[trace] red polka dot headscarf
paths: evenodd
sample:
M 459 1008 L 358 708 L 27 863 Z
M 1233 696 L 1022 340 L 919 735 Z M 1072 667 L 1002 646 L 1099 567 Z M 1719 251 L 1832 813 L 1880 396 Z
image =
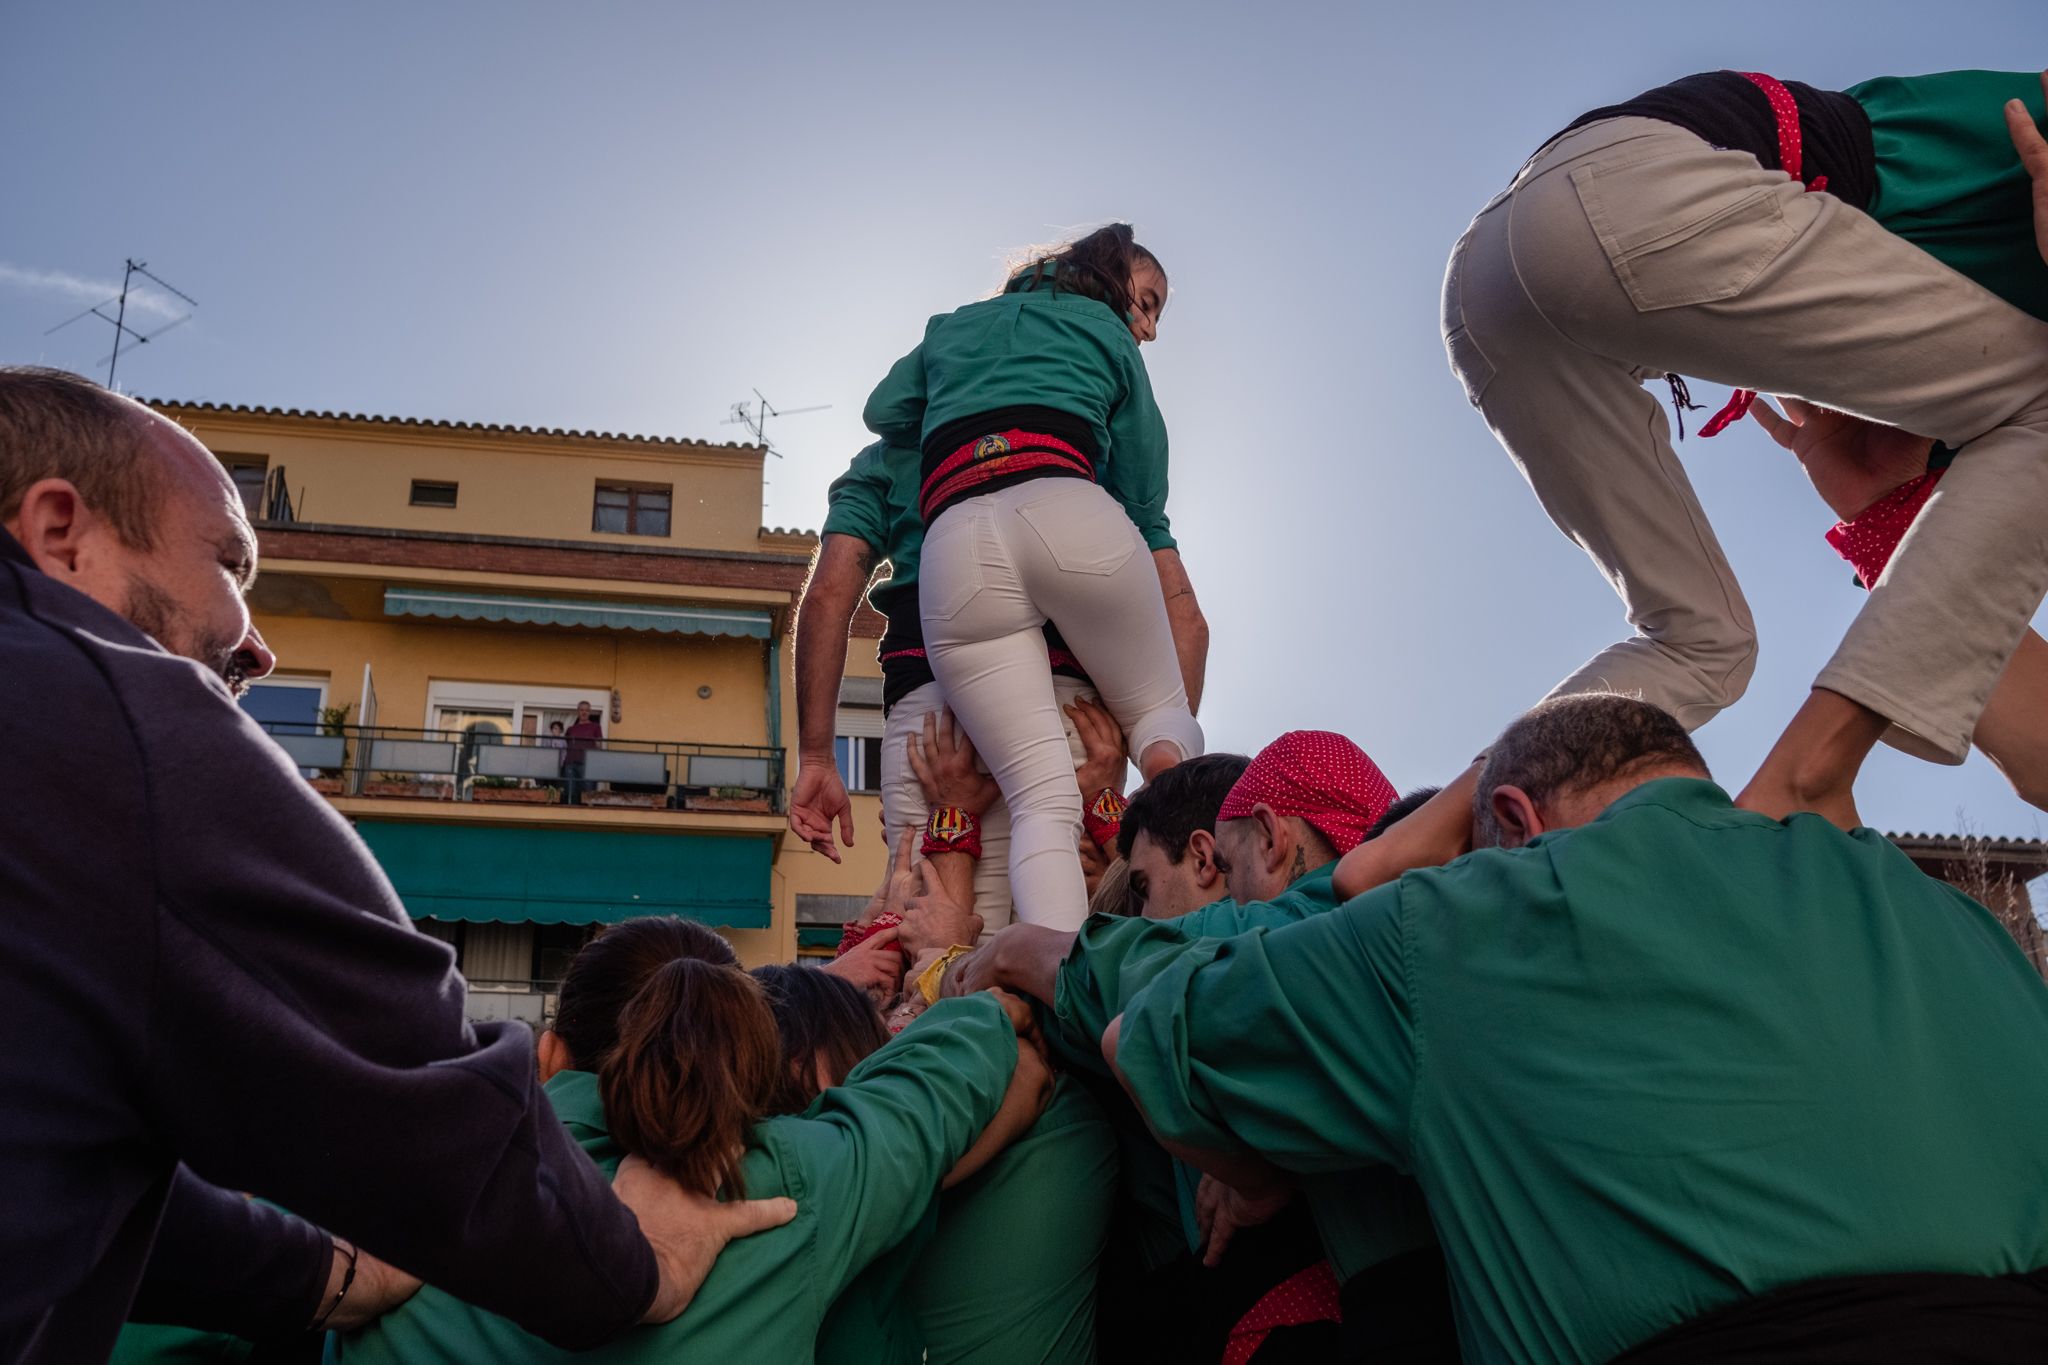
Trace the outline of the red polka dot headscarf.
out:
M 1343 735 L 1320 731 L 1292 731 L 1269 744 L 1254 759 L 1230 791 L 1217 815 L 1217 822 L 1249 817 L 1256 803 L 1264 803 L 1279 815 L 1300 817 L 1329 841 L 1340 856 L 1356 847 L 1396 798 L 1395 788 L 1367 754 Z

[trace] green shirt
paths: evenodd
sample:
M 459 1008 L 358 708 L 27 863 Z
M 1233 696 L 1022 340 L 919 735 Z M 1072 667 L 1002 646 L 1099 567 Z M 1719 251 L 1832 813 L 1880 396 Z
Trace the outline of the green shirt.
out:
M 925 525 L 917 507 L 921 458 L 915 449 L 899 449 L 879 441 L 858 452 L 847 471 L 834 480 L 828 491 L 828 512 L 821 534 L 847 534 L 864 542 L 876 558 L 890 563 L 891 576 L 876 583 L 868 594 L 870 605 L 879 613 L 893 620 L 891 607 L 902 599 L 912 620 L 917 618 L 916 581 Z
M 1867 210 L 1883 227 L 1922 248 L 1952 268 L 2035 317 L 2048 320 L 2048 268 L 2036 244 L 2031 205 L 2031 183 L 2012 146 L 2002 111 L 2007 100 L 2022 99 L 2038 124 L 2045 117 L 2039 72 L 1956 71 L 1931 75 L 1872 79 L 1845 91 L 1870 117 L 1876 161 L 1877 189 Z
M 862 1270 L 917 1229 L 947 1172 L 996 1114 L 1014 1069 L 1017 1044 L 1007 1017 L 992 996 L 941 1001 L 799 1116 L 771 1118 L 754 1127 L 742 1168 L 748 1198 L 790 1195 L 800 1207 L 793 1223 L 729 1244 L 684 1314 L 669 1324 L 636 1329 L 605 1348 L 576 1354 L 559 1350 L 511 1324 L 430 1287 L 359 1334 L 337 1340 L 344 1365 L 421 1365 L 425 1362 L 616 1362 L 739 1361 L 810 1362 L 828 1310 Z M 624 1154 L 607 1132 L 595 1074 L 564 1071 L 547 1084 L 550 1101 L 580 1144 L 605 1171 L 613 1173 Z
M 1169 920 L 1095 916 L 1086 922 L 1056 979 L 1054 1008 L 1048 1020 L 1047 1035 L 1063 1062 L 1107 1074 L 1099 1042 L 1108 1025 L 1143 988 L 1193 946 L 1263 928 L 1281 927 L 1334 910 L 1334 861 L 1308 872 L 1270 901 L 1243 903 L 1226 898 Z M 1386 1168 L 1308 1175 L 1299 1182 L 1340 1282 L 1396 1255 L 1435 1243 L 1424 1200 L 1413 1182 Z M 1175 1199 L 1187 1245 L 1194 1247 L 1193 1172 L 1176 1166 Z
M 868 428 L 913 461 L 913 481 L 921 472 L 915 461 L 925 436 L 954 421 L 1004 407 L 1037 404 L 1088 421 L 1098 445 L 1097 480 L 1122 505 L 1152 550 L 1175 548 L 1166 514 L 1168 454 L 1167 436 L 1138 347 L 1125 322 L 1105 304 L 1082 295 L 1054 290 L 1048 286 L 1014 290 L 930 319 L 922 344 L 896 363 L 868 401 L 863 416 Z
M 1117 1145 L 1102 1109 L 1077 1078 L 1061 1077 L 1046 1111 L 1032 1128 L 981 1171 L 941 1196 L 937 1234 L 919 1257 L 906 1283 L 909 1303 L 924 1332 L 928 1365 L 1093 1365 L 1096 1292 L 1117 1180 Z
M 1637 787 L 1589 824 L 1405 876 L 1318 918 L 1189 950 L 1126 1010 L 1117 1060 L 1160 1133 L 1205 1148 L 1251 1148 L 1288 1170 L 1322 1172 L 1384 1162 L 1419 1179 L 1446 1252 L 1468 1360 L 1599 1361 L 1684 1320 L 1772 1288 L 1817 1277 L 1911 1271 L 2006 1274 L 2048 1263 L 2048 989 L 1990 914 L 1866 829 L 1846 834 L 1814 815 L 1778 822 L 1738 809 L 1709 781 L 1666 778 Z
M 229 1362 L 249 1362 L 256 1348 L 253 1343 L 231 1335 L 178 1326 L 129 1322 L 123 1326 L 108 1365 L 225 1365 Z

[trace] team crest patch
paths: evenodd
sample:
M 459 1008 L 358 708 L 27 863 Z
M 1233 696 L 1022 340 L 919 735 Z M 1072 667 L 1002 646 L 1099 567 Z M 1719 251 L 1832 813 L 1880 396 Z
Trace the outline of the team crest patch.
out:
M 957 842 L 968 832 L 968 819 L 965 811 L 957 807 L 942 807 L 931 812 L 928 820 L 927 833 L 932 839 L 948 843 Z
M 980 438 L 974 445 L 973 458 L 977 461 L 996 459 L 1006 456 L 1013 450 L 1011 444 L 1005 436 L 998 434 L 992 434 Z
M 1108 822 L 1118 821 L 1128 805 L 1113 789 L 1106 788 L 1097 794 L 1089 811 L 1096 819 Z

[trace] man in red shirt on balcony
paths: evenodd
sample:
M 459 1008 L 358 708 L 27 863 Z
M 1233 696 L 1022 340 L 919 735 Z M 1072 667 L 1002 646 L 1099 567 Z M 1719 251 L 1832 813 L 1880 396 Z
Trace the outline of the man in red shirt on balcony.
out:
M 594 716 L 589 701 L 579 701 L 576 716 L 565 732 L 561 772 L 567 784 L 565 798 L 567 804 L 578 804 L 583 785 L 586 755 L 590 750 L 602 747 L 604 734 L 601 722 Z

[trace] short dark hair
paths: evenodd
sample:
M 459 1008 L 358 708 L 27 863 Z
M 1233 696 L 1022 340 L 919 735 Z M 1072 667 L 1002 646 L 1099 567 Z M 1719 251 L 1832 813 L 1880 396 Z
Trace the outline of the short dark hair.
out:
M 1156 255 L 1135 241 L 1132 226 L 1119 222 L 1100 227 L 1071 242 L 1051 250 L 1033 252 L 1021 268 L 1013 272 L 1009 288 L 1036 287 L 1051 273 L 1056 290 L 1079 293 L 1105 303 L 1121 318 L 1135 311 L 1130 287 L 1131 277 L 1139 262 L 1148 263 L 1165 273 Z
M 1406 793 L 1391 803 L 1365 835 L 1363 841 L 1370 841 L 1385 833 L 1390 827 L 1415 811 L 1439 794 L 1442 789 L 1437 786 L 1423 786 Z
M 816 1096 L 814 1062 L 822 1057 L 836 1085 L 856 1064 L 888 1042 L 889 1034 L 876 1007 L 864 990 L 833 974 L 805 965 L 773 965 L 757 968 L 752 974 L 762 987 L 780 1033 L 787 1082 L 773 1104 L 774 1113 L 801 1112 Z
M 122 542 L 141 551 L 153 548 L 155 539 L 149 516 L 161 481 L 144 448 L 143 410 L 90 380 L 67 371 L 42 367 L 0 367 L 0 523 L 15 517 L 30 486 L 49 477 L 72 482 L 85 503 L 108 521 Z
M 1212 753 L 1183 762 L 1159 775 L 1133 795 L 1123 816 L 1118 841 L 1119 854 L 1128 860 L 1138 833 L 1149 834 L 1174 865 L 1182 861 L 1191 835 L 1197 830 L 1214 831 L 1217 814 L 1227 796 L 1252 760 L 1246 754 Z
M 1503 784 L 1518 786 L 1538 805 L 1562 795 L 1589 790 L 1649 769 L 1684 766 L 1706 776 L 1708 768 L 1683 726 L 1668 712 L 1642 700 L 1613 693 L 1590 693 L 1549 698 L 1510 723 L 1491 747 L 1475 793 L 1475 816 L 1484 826 L 1492 823 L 1490 793 Z

